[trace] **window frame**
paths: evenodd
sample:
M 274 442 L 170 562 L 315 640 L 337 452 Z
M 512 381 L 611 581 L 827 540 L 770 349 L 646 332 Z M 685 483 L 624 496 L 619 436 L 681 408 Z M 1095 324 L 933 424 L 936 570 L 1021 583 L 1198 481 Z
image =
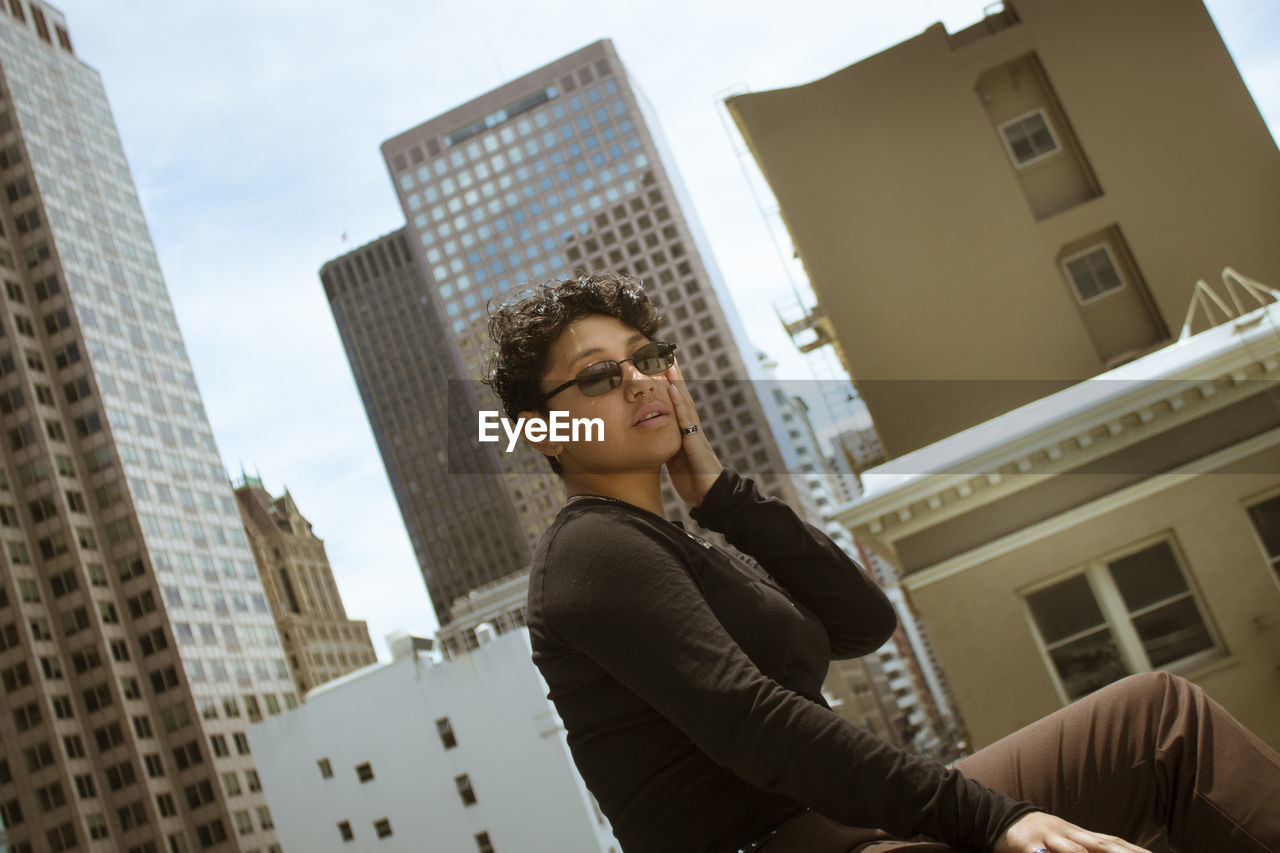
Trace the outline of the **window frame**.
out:
M 1241 501 L 1240 505 L 1267 570 L 1273 581 L 1280 586 L 1280 552 L 1273 556 L 1269 551 L 1260 531 L 1252 516 L 1251 512 L 1254 508 L 1280 498 L 1280 489 L 1272 489 L 1253 495 Z
M 1121 663 L 1129 674 L 1163 671 L 1184 675 L 1227 657 L 1230 653 L 1207 608 L 1185 555 L 1172 531 L 1167 530 L 1136 541 L 1016 590 L 1027 626 L 1048 676 L 1060 701 L 1065 705 L 1081 697 L 1071 697 L 1068 693 L 1029 602 L 1030 595 L 1083 575 L 1119 653 Z M 1191 600 L 1212 643 L 1210 647 L 1158 667 L 1152 665 L 1133 622 L 1133 617 L 1110 570 L 1111 564 L 1161 543 L 1167 544 Z
M 996 128 L 999 136 L 1011 161 L 1016 169 L 1020 170 L 1060 153 L 1064 150 L 1062 142 L 1054 127 L 1047 110 L 1043 107 L 1037 107 L 998 124 Z M 1010 140 L 1005 129 L 1022 122 L 1038 114 L 1042 121 L 1054 144 L 1052 149 L 1035 155 L 1024 161 L 1020 161 L 1014 151 Z
M 1072 294 L 1079 306 L 1086 306 L 1128 289 L 1129 285 L 1122 266 L 1117 263 L 1116 254 L 1109 242 L 1104 239 L 1070 255 L 1064 256 L 1058 261 Z M 1095 253 L 1100 249 L 1104 251 L 1120 283 L 1115 287 L 1101 291 L 1087 298 L 1082 298 L 1079 288 L 1069 268 L 1071 262 Z

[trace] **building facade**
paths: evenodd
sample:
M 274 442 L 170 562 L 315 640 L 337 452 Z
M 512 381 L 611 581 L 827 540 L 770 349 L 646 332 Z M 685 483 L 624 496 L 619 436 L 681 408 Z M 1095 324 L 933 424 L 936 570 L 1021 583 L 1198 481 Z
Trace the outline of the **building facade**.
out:
M 297 703 L 281 644 L 209 425 L 100 77 L 76 56 L 64 15 L 43 3 L 14 0 L 0 10 L 0 173 L 3 234 L 0 238 L 0 422 L 5 446 L 0 468 L 0 726 L 0 814 L 12 850 L 177 851 L 200 849 L 276 851 L 279 847 L 245 732 L 251 722 Z
M 499 636 L 525 626 L 529 571 L 525 569 L 475 588 L 454 601 L 451 607 L 452 621 L 442 625 L 436 635 L 436 647 L 446 661 L 479 647 L 486 632 L 491 636 Z
M 500 853 L 517 850 L 533 853 L 618 853 L 620 848 L 573 765 L 562 726 L 536 669 L 528 664 L 531 653 L 527 629 L 517 629 L 497 638 L 491 634 L 476 648 L 443 662 L 413 650 L 430 642 L 390 642 L 394 661 L 341 677 L 310 692 L 306 705 L 251 729 L 250 738 L 286 849 L 312 851 L 373 850 L 452 853 Z
M 1036 402 L 867 472 L 868 495 L 838 516 L 862 542 L 896 567 L 935 644 L 975 746 L 981 747 L 1107 683 L 1131 673 L 1163 669 L 1191 678 L 1272 746 L 1280 745 L 1280 685 L 1274 675 L 1280 656 L 1280 410 L 1275 390 L 1280 363 L 1280 303 L 1274 302 Z
M 261 479 L 243 474 L 234 491 L 243 523 L 250 542 L 299 697 L 316 686 L 351 671 L 375 663 L 377 659 L 366 622 L 348 619 L 321 539 L 317 537 L 287 490 L 280 498 L 274 498 L 263 487 Z
M 1260 281 L 1280 282 L 1280 154 L 1201 0 L 1008 0 L 972 27 L 951 34 L 941 25 L 811 84 L 733 97 L 726 103 L 770 185 L 830 327 L 889 458 L 897 457 L 1164 345 L 1182 325 L 1190 286 L 1229 265 Z
M 527 566 L 531 552 L 515 501 L 522 497 L 503 485 L 504 462 L 492 445 L 475 443 L 478 398 L 466 375 L 451 332 L 440 316 L 428 276 L 412 251 L 412 235 L 403 228 L 323 265 L 320 276 L 367 415 L 439 622 L 450 621 L 449 603 L 471 589 Z M 539 462 L 521 454 L 519 463 Z

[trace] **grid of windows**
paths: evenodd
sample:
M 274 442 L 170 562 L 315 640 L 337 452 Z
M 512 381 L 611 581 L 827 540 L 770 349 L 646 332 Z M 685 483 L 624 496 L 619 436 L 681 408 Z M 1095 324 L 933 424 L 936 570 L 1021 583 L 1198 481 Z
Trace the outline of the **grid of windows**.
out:
M 121 146 L 98 73 L 67 54 L 71 43 L 57 13 L 14 2 L 9 9 L 29 8 L 36 31 L 0 14 L 0 56 L 7 97 L 0 122 L 22 133 L 22 143 L 0 147 L 0 182 L 13 206 L 7 234 L 23 238 L 17 251 L 0 250 L 1 302 L 24 307 L 0 328 L 23 343 L 0 354 L 0 373 L 10 385 L 0 395 L 1 435 L 19 459 L 17 483 L 0 474 L 4 526 L 40 525 L 39 534 L 5 546 L 13 563 L 27 565 L 40 558 L 50 573 L 47 593 L 34 581 L 20 587 L 36 643 L 50 642 L 58 630 L 71 641 L 63 660 L 52 646 L 37 657 L 45 679 L 71 682 L 67 695 L 52 695 L 50 715 L 64 732 L 81 717 L 82 733 L 59 735 L 67 760 L 98 760 L 92 748 L 109 752 L 98 774 L 69 771 L 65 782 L 37 785 L 32 803 L 49 810 L 122 792 L 103 814 L 85 814 L 83 825 L 93 841 L 148 822 L 147 797 L 136 797 L 138 783 L 165 786 L 165 758 L 148 751 L 138 766 L 119 752 L 181 730 L 183 746 L 170 751 L 179 770 L 205 761 L 191 727 L 186 692 L 225 651 L 206 649 L 188 662 L 189 680 L 182 679 L 163 610 L 168 598 L 153 587 L 162 576 L 182 593 L 181 606 L 208 601 L 216 618 L 218 595 L 244 595 L 250 606 L 236 626 L 251 643 L 241 654 L 264 665 L 253 670 L 262 689 L 283 692 L 289 684 L 271 614 L 251 606 L 261 589 Z M 41 849 L 67 849 L 79 844 L 73 824 L 49 819 L 35 839 Z M 56 736 L 22 752 L 29 773 L 52 766 L 59 741 Z M 160 790 L 153 799 L 162 818 L 175 814 L 173 794 Z M 200 840 L 215 843 L 226 836 L 220 821 L 199 827 Z M 20 725 L 48 727 L 52 719 L 36 722 L 23 703 Z M 107 638 L 95 642 L 93 613 L 107 628 Z M 23 284 L 7 276 L 20 262 L 27 267 Z M 228 751 L 221 734 L 210 743 L 215 755 Z M 193 792 L 203 803 L 211 799 L 210 790 L 197 784 Z M 15 370 L 18 358 L 27 365 L 27 376 Z
M 640 276 L 674 325 L 673 339 L 682 345 L 691 372 L 710 376 L 741 370 L 714 296 L 704 290 L 705 272 L 698 268 L 687 236 L 672 209 L 656 163 L 651 163 L 637 124 L 614 75 L 600 79 L 592 72 L 592 81 L 569 92 L 563 78 L 559 95 L 518 121 L 506 123 L 414 167 L 405 162 L 398 183 L 450 323 L 465 352 L 482 349 L 467 338 L 483 338 L 481 319 L 486 302 L 529 280 L 608 267 Z M 773 455 L 756 424 L 764 423 L 755 401 L 717 424 L 723 458 L 740 470 L 754 472 L 770 466 Z M 537 507 L 525 504 L 520 510 L 534 536 L 542 530 Z M 553 268 L 532 266 L 552 256 L 564 263 Z M 700 405 L 711 395 L 694 388 Z

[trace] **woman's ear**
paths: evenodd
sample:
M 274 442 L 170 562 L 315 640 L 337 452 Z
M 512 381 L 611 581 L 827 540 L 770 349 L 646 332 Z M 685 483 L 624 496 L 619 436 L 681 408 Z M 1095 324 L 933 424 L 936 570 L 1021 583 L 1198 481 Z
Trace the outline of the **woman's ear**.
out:
M 525 442 L 539 453 L 549 457 L 558 458 L 564 448 L 562 442 L 554 441 L 548 438 L 536 441 L 529 438 L 527 430 L 521 429 L 521 435 Z M 547 421 L 547 413 L 535 410 L 524 410 L 519 413 L 519 418 L 522 426 L 533 420 Z M 541 430 L 543 435 L 548 435 L 548 430 Z

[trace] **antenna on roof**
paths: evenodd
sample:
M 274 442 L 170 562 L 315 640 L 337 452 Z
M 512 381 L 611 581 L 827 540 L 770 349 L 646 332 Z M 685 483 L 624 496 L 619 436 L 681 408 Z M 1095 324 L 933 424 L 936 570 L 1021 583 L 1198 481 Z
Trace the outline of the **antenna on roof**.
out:
M 1280 301 L 1280 291 L 1244 276 L 1228 266 L 1223 269 L 1221 277 L 1230 305 L 1202 279 L 1196 282 L 1191 302 L 1178 341 L 1183 341 L 1192 335 L 1191 327 L 1198 307 L 1202 310 L 1210 327 L 1241 317 L 1254 309 L 1246 309 L 1240 296 L 1246 295 L 1257 302 L 1259 308 L 1271 301 Z M 1214 305 L 1224 315 L 1220 321 L 1214 319 Z

